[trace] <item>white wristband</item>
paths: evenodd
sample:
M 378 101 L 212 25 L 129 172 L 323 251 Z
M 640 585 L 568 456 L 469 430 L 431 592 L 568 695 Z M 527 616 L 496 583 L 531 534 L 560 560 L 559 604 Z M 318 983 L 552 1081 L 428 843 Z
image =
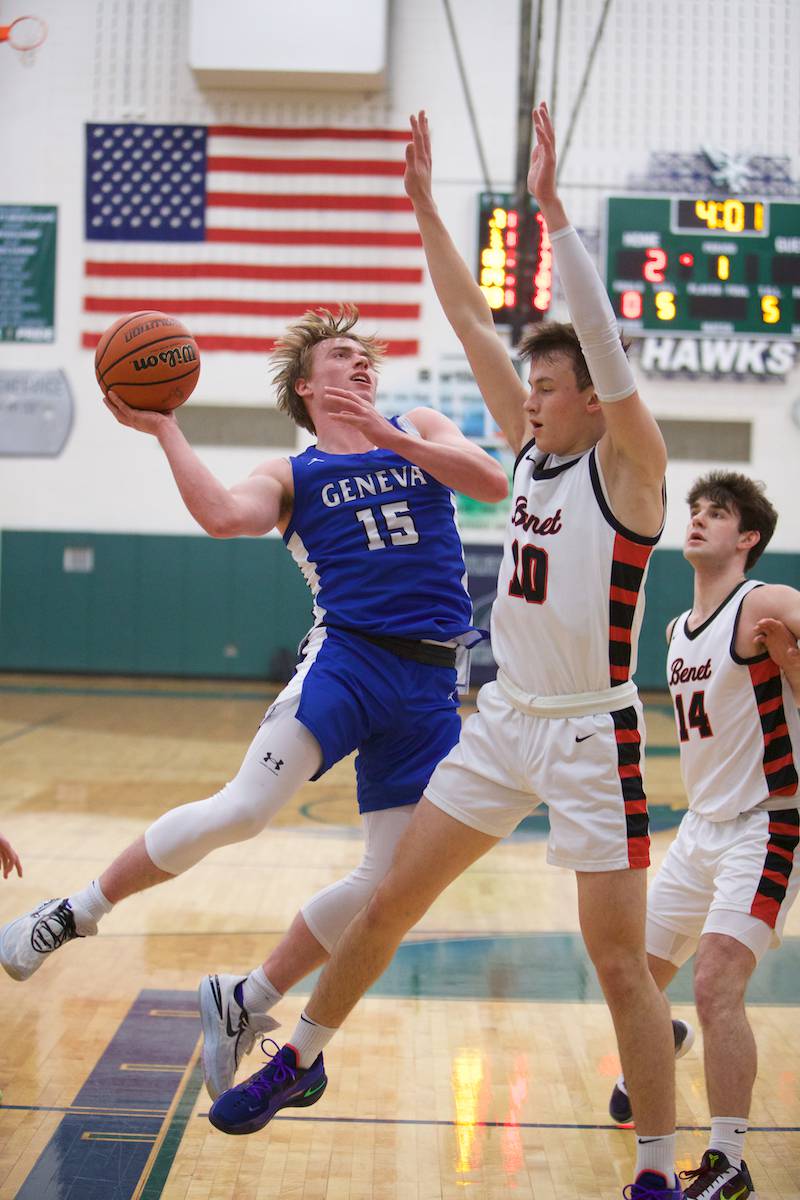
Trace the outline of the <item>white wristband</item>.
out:
M 550 234 L 554 261 L 562 283 L 572 323 L 580 342 L 589 372 L 600 400 L 605 403 L 616 402 L 634 393 L 637 387 L 631 368 L 621 343 L 614 313 L 597 271 L 574 228 L 566 226 Z

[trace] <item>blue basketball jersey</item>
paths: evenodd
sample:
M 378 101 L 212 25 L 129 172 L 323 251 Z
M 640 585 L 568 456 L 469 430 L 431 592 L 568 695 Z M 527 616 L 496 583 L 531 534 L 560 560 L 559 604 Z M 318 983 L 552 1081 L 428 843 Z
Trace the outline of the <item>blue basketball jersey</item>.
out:
M 484 635 L 472 626 L 472 605 L 466 586 L 466 572 L 451 490 L 415 465 L 386 448 L 358 454 L 329 454 L 313 446 L 290 459 L 294 481 L 294 506 L 284 539 L 307 582 L 314 598 L 314 622 L 381 635 L 472 644 Z M 394 417 L 392 423 L 408 432 L 416 432 L 410 422 Z

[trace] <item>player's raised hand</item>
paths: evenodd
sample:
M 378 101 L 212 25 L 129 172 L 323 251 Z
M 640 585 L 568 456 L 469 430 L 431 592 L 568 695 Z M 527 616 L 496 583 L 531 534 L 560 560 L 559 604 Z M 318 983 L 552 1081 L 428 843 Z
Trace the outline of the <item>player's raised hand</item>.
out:
M 163 412 L 134 408 L 127 404 L 111 390 L 103 397 L 105 405 L 120 424 L 138 431 L 151 434 L 157 436 L 166 421 L 174 423 L 176 419 L 173 411 Z
M 422 110 L 416 115 L 410 117 L 411 132 L 412 136 L 406 147 L 404 183 L 406 193 L 414 204 L 430 199 L 432 192 L 432 162 L 430 132 L 426 112 Z
M 555 134 L 546 103 L 542 101 L 533 111 L 533 122 L 535 141 L 531 155 L 527 184 L 530 194 L 536 199 L 540 206 L 556 198 L 556 158 Z
M 7 878 L 14 868 L 19 876 L 22 877 L 23 872 L 19 858 L 7 839 L 0 835 L 0 867 L 2 867 L 3 878 Z

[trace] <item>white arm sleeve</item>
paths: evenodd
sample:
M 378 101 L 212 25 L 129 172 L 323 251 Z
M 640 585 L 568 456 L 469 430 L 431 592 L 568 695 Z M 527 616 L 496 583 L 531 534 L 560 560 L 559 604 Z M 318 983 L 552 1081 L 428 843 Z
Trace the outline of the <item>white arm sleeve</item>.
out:
M 613 309 L 597 272 L 575 229 L 570 225 L 550 234 L 554 261 L 563 286 L 572 323 L 578 337 L 599 399 L 606 403 L 622 400 L 637 390 L 631 368 L 621 343 Z

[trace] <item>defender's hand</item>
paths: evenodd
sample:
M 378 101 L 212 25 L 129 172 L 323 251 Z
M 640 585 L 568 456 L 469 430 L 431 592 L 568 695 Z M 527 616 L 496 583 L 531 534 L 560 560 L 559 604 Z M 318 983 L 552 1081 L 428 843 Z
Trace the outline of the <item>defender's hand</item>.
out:
M 412 138 L 406 146 L 404 184 L 406 193 L 414 204 L 431 199 L 432 192 L 432 161 L 429 125 L 425 111 L 421 110 L 416 117 L 412 115 L 410 119 Z
M 531 156 L 527 184 L 530 194 L 536 199 L 540 206 L 556 198 L 556 161 L 555 134 L 546 103 L 542 102 L 533 111 L 533 122 L 536 141 Z

